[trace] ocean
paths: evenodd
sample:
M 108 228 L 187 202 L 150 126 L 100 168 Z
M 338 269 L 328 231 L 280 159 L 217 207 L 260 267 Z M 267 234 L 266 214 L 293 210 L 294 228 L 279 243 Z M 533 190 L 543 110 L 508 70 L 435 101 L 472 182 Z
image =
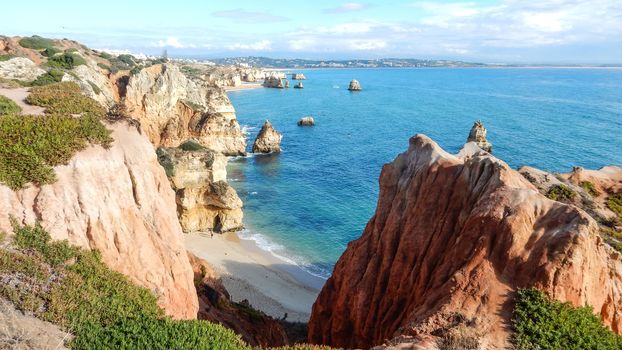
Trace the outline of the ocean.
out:
M 375 209 L 378 192 L 378 179 L 382 166 L 407 149 L 409 138 L 419 132 L 428 135 L 447 151 L 455 154 L 462 147 L 475 120 L 481 119 L 488 130 L 488 140 L 493 143 L 493 154 L 515 168 L 528 165 L 550 171 L 567 172 L 574 166 L 597 168 L 607 165 L 622 165 L 622 69 L 552 68 L 463 68 L 449 69 L 434 68 L 430 69 L 384 69 L 300 70 L 306 77 L 303 89 L 260 89 L 232 91 L 228 94 L 236 110 L 239 123 L 248 133 L 248 150 L 266 118 L 283 134 L 282 153 L 277 155 L 251 155 L 231 160 L 228 167 L 229 181 L 243 200 L 246 229 L 240 233 L 241 238 L 254 240 L 259 247 L 318 276 L 327 278 L 348 242 L 359 237 Z M 298 127 L 298 118 L 308 115 L 315 117 L 316 127 Z M 350 93 L 347 89 L 350 79 L 358 79 L 364 91 Z

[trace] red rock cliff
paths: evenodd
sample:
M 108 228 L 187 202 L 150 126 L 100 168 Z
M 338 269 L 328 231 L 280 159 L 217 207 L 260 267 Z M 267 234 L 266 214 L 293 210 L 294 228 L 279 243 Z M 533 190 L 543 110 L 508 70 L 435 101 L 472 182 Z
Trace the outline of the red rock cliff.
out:
M 596 222 L 579 208 L 547 199 L 528 181 L 501 161 L 470 144 L 457 156 L 448 154 L 425 135 L 411 137 L 409 149 L 383 168 L 380 178 L 380 192 L 376 212 L 365 228 L 361 238 L 349 244 L 315 303 L 309 325 L 310 342 L 343 347 L 369 347 L 401 335 L 430 340 L 450 329 L 457 319 L 465 320 L 480 337 L 483 348 L 503 348 L 508 345 L 513 305 L 513 293 L 517 288 L 534 286 L 543 289 L 555 298 L 578 305 L 589 304 L 615 332 L 622 332 L 622 265 L 619 254 L 600 239 Z

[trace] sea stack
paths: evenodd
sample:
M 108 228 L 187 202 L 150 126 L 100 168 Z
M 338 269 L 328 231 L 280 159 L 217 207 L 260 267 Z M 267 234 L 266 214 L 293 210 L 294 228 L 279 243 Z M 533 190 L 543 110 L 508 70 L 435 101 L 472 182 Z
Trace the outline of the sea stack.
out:
M 253 153 L 278 153 L 281 151 L 280 147 L 280 143 L 282 139 L 283 135 L 276 130 L 268 120 L 266 120 L 255 140 L 252 149 Z
M 281 88 L 281 89 L 286 87 L 283 82 L 283 81 L 280 77 L 274 76 L 269 76 L 264 79 L 263 85 L 264 87 L 273 88 Z
M 483 150 L 490 153 L 492 152 L 492 144 L 486 140 L 487 131 L 483 124 L 481 120 L 477 120 L 470 131 L 469 135 L 467 139 L 467 143 L 470 142 L 475 142 Z
M 290 86 L 289 80 L 285 80 L 284 88 L 285 86 L 285 88 L 289 88 Z
M 310 116 L 305 116 L 307 117 L 302 117 L 298 122 L 298 126 L 313 126 L 315 125 L 314 118 Z
M 291 76 L 292 80 L 304 80 L 307 78 L 303 75 L 305 74 L 299 73 L 293 73 Z
M 294 88 L 299 89 L 303 89 L 304 87 L 302 82 L 297 83 L 294 87 Z
M 358 80 L 352 80 L 349 85 L 348 90 L 353 91 L 361 91 L 362 89 L 360 84 Z

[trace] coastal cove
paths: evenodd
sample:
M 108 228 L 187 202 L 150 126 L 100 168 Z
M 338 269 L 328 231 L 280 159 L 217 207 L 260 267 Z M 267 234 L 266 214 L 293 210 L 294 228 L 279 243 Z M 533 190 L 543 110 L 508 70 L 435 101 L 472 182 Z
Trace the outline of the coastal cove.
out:
M 295 263 L 311 274 L 327 279 L 335 262 L 350 241 L 359 237 L 375 208 L 378 190 L 377 179 L 384 164 L 391 161 L 405 148 L 408 138 L 420 132 L 430 136 L 449 152 L 456 153 L 463 145 L 474 120 L 481 119 L 485 123 L 494 154 L 514 168 L 528 165 L 554 172 L 566 172 L 577 166 L 596 169 L 608 164 L 622 164 L 622 139 L 617 131 L 622 127 L 622 69 L 555 68 L 465 68 L 455 69 L 436 68 L 430 69 L 320 69 L 295 71 L 305 73 L 304 89 L 254 89 L 227 92 L 251 143 L 266 118 L 283 134 L 282 153 L 278 155 L 255 155 L 233 158 L 228 164 L 228 180 L 244 202 L 245 230 L 239 233 L 240 238 L 253 241 L 261 248 L 290 263 Z M 304 115 L 312 115 L 317 122 L 314 128 L 299 128 L 295 122 Z M 358 79 L 364 89 L 360 92 L 346 91 L 350 79 Z

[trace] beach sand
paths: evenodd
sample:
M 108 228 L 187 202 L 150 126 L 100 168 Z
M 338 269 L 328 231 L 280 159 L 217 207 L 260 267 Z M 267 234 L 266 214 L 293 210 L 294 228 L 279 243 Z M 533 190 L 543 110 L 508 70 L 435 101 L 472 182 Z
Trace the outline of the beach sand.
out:
M 282 318 L 286 312 L 288 321 L 307 322 L 310 316 L 311 308 L 325 280 L 310 274 L 295 265 L 290 264 L 257 247 L 253 241 L 240 239 L 235 233 L 216 234 L 212 237 L 205 233 L 192 233 L 186 235 L 185 240 L 186 248 L 195 255 L 209 262 L 221 276 L 224 285 L 234 301 L 248 300 L 252 306 L 276 318 Z
M 225 91 L 237 91 L 241 90 L 254 89 L 261 88 L 263 87 L 261 83 L 242 83 L 241 85 L 235 86 L 227 86 L 223 87 Z

